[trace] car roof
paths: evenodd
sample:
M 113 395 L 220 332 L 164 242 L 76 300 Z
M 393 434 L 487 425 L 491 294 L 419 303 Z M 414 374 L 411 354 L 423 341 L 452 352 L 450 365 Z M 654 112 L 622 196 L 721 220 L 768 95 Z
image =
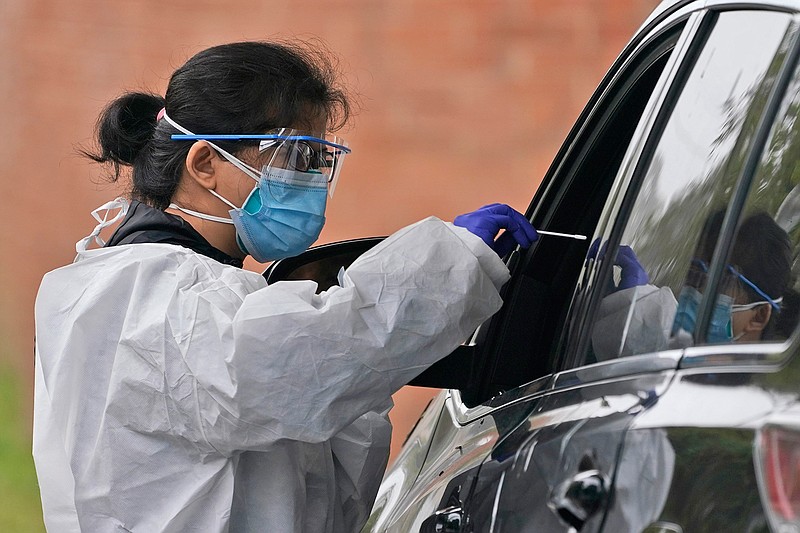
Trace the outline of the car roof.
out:
M 699 9 L 704 7 L 725 6 L 746 8 L 770 7 L 792 11 L 798 11 L 800 6 L 796 0 L 749 0 L 745 3 L 740 0 L 662 0 L 660 4 L 655 8 L 647 18 L 642 26 L 645 27 L 653 21 L 690 4 L 695 4 L 694 8 Z
M 634 34 L 633 41 L 645 31 L 674 12 L 685 9 L 690 11 L 706 8 L 739 8 L 748 9 L 769 8 L 788 11 L 797 13 L 800 9 L 800 2 L 796 0 L 748 0 L 744 3 L 740 0 L 663 0 L 652 11 Z

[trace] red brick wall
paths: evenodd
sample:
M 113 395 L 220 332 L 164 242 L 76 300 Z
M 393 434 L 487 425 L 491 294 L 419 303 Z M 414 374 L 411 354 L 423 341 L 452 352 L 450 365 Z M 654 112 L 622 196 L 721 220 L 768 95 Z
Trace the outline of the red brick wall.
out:
M 211 45 L 235 40 L 321 37 L 340 57 L 348 85 L 361 96 L 363 107 L 351 129 L 341 133 L 353 145 L 320 242 L 387 233 L 431 213 L 446 219 L 489 202 L 506 202 L 523 211 L 563 138 L 614 57 L 655 4 L 656 0 L 485 0 L 467 1 L 311 0 L 231 2 L 212 0 L 136 1 L 44 0 L 4 0 L 0 6 L 0 171 L 4 185 L 0 213 L 0 281 L 4 293 L 0 305 L 1 358 L 18 370 L 30 394 L 32 376 L 33 300 L 42 274 L 73 259 L 75 242 L 93 227 L 88 211 L 116 194 L 114 187 L 95 184 L 101 172 L 73 154 L 75 143 L 89 142 L 95 118 L 105 103 L 125 89 L 144 88 L 162 92 L 172 71 L 194 52 Z M 404 390 L 397 397 L 395 443 L 399 445 L 430 393 Z

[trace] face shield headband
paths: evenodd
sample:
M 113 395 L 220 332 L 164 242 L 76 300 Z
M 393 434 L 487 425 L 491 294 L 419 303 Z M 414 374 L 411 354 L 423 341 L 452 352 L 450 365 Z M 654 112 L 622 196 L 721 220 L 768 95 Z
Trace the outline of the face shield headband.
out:
M 753 282 L 741 273 L 736 270 L 732 265 L 726 265 L 726 269 L 729 275 L 738 280 L 760 297 L 763 300 L 747 304 L 733 304 L 733 312 L 751 309 L 759 305 L 768 304 L 777 312 L 780 311 L 780 306 L 783 300 L 783 297 L 773 298 L 768 295 Z M 708 271 L 708 265 L 702 260 L 696 258 L 692 260 L 692 266 L 696 269 L 703 275 L 707 275 Z

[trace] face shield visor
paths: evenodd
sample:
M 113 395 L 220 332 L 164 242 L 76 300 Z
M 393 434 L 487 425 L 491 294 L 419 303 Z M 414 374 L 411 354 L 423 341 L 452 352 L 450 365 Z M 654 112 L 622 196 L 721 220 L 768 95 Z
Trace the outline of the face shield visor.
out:
M 259 160 L 263 163 L 262 174 L 272 169 L 279 169 L 293 171 L 304 174 L 309 178 L 316 181 L 321 177 L 326 182 L 329 196 L 333 196 L 345 156 L 351 152 L 346 142 L 341 138 L 331 135 L 315 135 L 307 131 L 284 128 L 269 132 L 262 136 L 259 145 Z
M 204 140 L 208 142 L 229 159 L 237 159 L 214 144 L 213 141 L 259 141 L 259 161 L 261 165 L 261 176 L 276 175 L 287 176 L 291 174 L 293 180 L 307 181 L 311 184 L 326 183 L 328 195 L 333 196 L 345 156 L 352 151 L 345 140 L 336 136 L 314 134 L 307 131 L 284 128 L 279 128 L 263 134 L 213 134 L 199 135 L 187 133 L 171 135 L 172 140 Z M 254 173 L 253 179 L 258 179 L 258 171 L 249 165 L 244 166 Z M 282 191 L 275 190 L 276 195 Z

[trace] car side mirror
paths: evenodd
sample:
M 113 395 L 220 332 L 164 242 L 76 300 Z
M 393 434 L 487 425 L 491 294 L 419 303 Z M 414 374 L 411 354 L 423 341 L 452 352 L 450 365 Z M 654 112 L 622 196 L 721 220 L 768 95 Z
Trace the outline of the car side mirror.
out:
M 326 244 L 311 248 L 299 255 L 274 262 L 262 273 L 268 284 L 283 280 L 312 280 L 318 283 L 317 293 L 323 292 L 338 283 L 338 274 L 341 268 L 347 268 L 357 258 L 382 241 L 386 237 L 371 237 Z
M 344 241 L 321 245 L 310 249 L 299 255 L 274 262 L 262 273 L 268 284 L 286 280 L 313 280 L 318 284 L 317 293 L 322 292 L 338 284 L 338 274 L 341 269 L 349 267 L 356 259 L 386 238 L 384 236 Z M 411 381 L 409 385 L 415 386 L 446 389 L 467 389 L 472 382 L 474 373 L 476 346 L 466 344 L 459 347 L 451 354 L 434 364 Z

